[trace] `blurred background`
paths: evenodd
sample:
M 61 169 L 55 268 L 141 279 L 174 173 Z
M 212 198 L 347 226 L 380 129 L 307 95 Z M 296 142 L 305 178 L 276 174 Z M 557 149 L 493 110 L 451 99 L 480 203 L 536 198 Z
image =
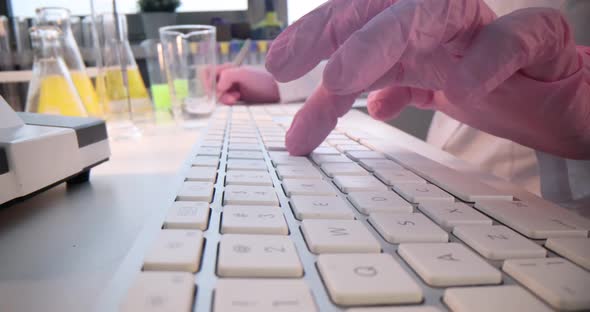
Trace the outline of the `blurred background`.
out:
M 139 81 L 140 86 L 135 89 L 130 84 L 127 95 L 131 96 L 134 91 L 142 96 L 143 89 L 151 98 L 153 110 L 167 109 L 168 100 L 160 96 L 162 90 L 158 89 L 166 84 L 162 71 L 158 67 L 158 28 L 166 25 L 183 24 L 200 24 L 215 25 L 217 32 L 217 63 L 231 62 L 238 53 L 247 38 L 252 40 L 248 42 L 249 53 L 243 64 L 256 65 L 264 64 L 266 52 L 273 39 L 287 26 L 327 0 L 226 0 L 214 1 L 190 0 L 116 0 L 117 12 L 123 17 L 116 26 L 116 32 L 122 34 L 121 40 L 127 40 L 126 47 L 131 58 L 129 65 L 138 71 L 138 78 L 130 70 L 128 77 L 119 80 L 128 80 L 129 84 Z M 37 25 L 39 7 L 61 7 L 69 10 L 69 31 L 74 39 L 87 72 L 98 90 L 94 68 L 96 64 L 95 45 L 90 15 L 94 4 L 96 12 L 112 12 L 113 0 L 45 0 L 41 2 L 36 0 L 0 0 L 0 93 L 16 111 L 23 111 L 27 106 L 27 97 L 32 98 L 29 89 L 31 81 L 35 81 L 33 69 L 35 50 L 31 41 L 30 27 Z M 432 113 L 409 108 L 392 124 L 415 136 L 424 139 Z M 104 25 L 95 28 L 101 41 L 115 34 L 111 34 L 112 27 Z

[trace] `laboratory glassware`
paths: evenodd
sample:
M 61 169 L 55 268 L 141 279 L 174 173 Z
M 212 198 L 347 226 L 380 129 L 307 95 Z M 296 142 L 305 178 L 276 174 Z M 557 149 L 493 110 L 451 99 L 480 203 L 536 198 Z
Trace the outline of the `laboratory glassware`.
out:
M 26 111 L 30 112 L 54 114 L 73 116 L 87 116 L 87 112 L 84 106 L 66 65 L 62 56 L 63 49 L 61 45 L 63 41 L 63 34 L 60 29 L 53 26 L 35 26 L 30 29 L 30 35 L 34 56 L 33 71 L 33 76 L 30 82 L 27 96 Z
M 147 39 L 141 43 L 145 53 L 152 99 L 156 113 L 171 113 L 170 91 L 167 83 L 166 74 L 166 70 L 163 55 L 163 51 L 161 43 L 155 39 Z
M 109 113 L 113 115 L 127 116 L 130 112 L 133 122 L 149 122 L 153 120 L 153 106 L 136 62 L 127 37 L 127 23 L 125 15 L 119 14 L 107 13 L 102 13 L 99 18 L 102 27 L 100 32 L 104 37 L 102 53 L 104 59 L 103 68 L 106 92 L 109 104 Z
M 59 28 L 62 34 L 61 48 L 63 51 L 63 58 L 67 66 L 70 71 L 72 80 L 89 115 L 94 116 L 102 116 L 104 103 L 101 103 L 90 78 L 88 74 L 72 30 L 70 12 L 67 8 L 53 7 L 44 7 L 36 9 L 36 15 L 34 21 L 34 25 L 39 26 L 54 26 Z
M 10 25 L 7 16 L 0 16 L 0 71 L 9 71 L 15 69 L 17 58 L 17 54 L 14 54 L 11 48 L 11 34 Z M 18 89 L 18 83 L 7 81 L 0 84 L 0 92 L 6 99 L 9 104 L 16 110 L 21 110 L 21 101 Z
M 215 75 L 207 75 L 205 71 L 215 72 L 216 60 L 216 36 L 215 27 L 206 25 L 180 25 L 176 26 L 169 26 L 160 28 L 160 36 L 164 54 L 168 83 L 171 95 L 173 114 L 177 120 L 186 120 L 199 118 L 209 115 L 215 107 L 216 97 L 214 90 L 216 84 Z

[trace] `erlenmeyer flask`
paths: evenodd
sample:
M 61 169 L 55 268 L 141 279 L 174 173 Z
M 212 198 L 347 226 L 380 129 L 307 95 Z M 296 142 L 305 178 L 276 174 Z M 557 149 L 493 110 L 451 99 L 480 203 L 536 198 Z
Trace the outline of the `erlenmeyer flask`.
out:
M 26 111 L 30 112 L 54 114 L 73 116 L 87 116 L 87 113 L 72 80 L 67 67 L 61 55 L 62 48 L 61 43 L 63 35 L 59 29 L 53 26 L 39 26 L 30 28 L 30 34 L 33 51 L 34 51 L 33 76 L 30 83 L 27 96 Z
M 61 43 L 63 51 L 63 58 L 69 70 L 73 82 L 88 113 L 93 116 L 103 116 L 103 103 L 100 102 L 91 80 L 87 73 L 82 57 L 72 31 L 70 13 L 68 9 L 56 7 L 45 7 L 36 10 L 36 16 L 34 22 L 35 26 L 51 26 L 58 27 L 63 34 Z
M 109 111 L 113 114 L 124 113 L 130 111 L 134 122 L 153 121 L 153 105 L 137 65 L 127 37 L 127 24 L 125 15 L 118 14 L 115 22 L 115 15 L 111 13 L 105 13 L 100 16 L 100 20 L 104 37 L 104 47 L 103 51 L 104 61 L 105 85 L 110 106 Z

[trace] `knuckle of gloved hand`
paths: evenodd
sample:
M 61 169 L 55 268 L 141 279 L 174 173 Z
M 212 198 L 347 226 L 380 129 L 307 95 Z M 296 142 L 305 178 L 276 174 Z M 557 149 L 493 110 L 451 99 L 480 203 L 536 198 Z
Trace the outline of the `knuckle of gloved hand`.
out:
M 550 8 L 530 8 L 516 11 L 517 18 L 522 19 L 523 26 L 527 33 L 520 37 L 524 42 L 529 53 L 529 61 L 536 63 L 546 62 L 558 56 L 570 44 L 572 44 L 572 34 L 568 23 L 564 15 L 558 9 Z M 536 40 L 532 42 L 529 41 Z

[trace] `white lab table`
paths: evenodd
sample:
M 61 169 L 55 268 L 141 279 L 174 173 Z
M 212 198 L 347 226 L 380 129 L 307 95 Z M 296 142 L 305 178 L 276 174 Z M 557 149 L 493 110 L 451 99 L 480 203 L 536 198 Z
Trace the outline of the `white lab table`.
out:
M 128 252 L 150 214 L 168 204 L 177 184 L 176 175 L 198 137 L 199 129 L 186 130 L 168 126 L 147 129 L 142 138 L 111 140 L 112 157 L 109 161 L 93 169 L 89 183 L 68 187 L 63 183 L 32 198 L 0 210 L 0 311 L 85 311 L 90 310 Z

